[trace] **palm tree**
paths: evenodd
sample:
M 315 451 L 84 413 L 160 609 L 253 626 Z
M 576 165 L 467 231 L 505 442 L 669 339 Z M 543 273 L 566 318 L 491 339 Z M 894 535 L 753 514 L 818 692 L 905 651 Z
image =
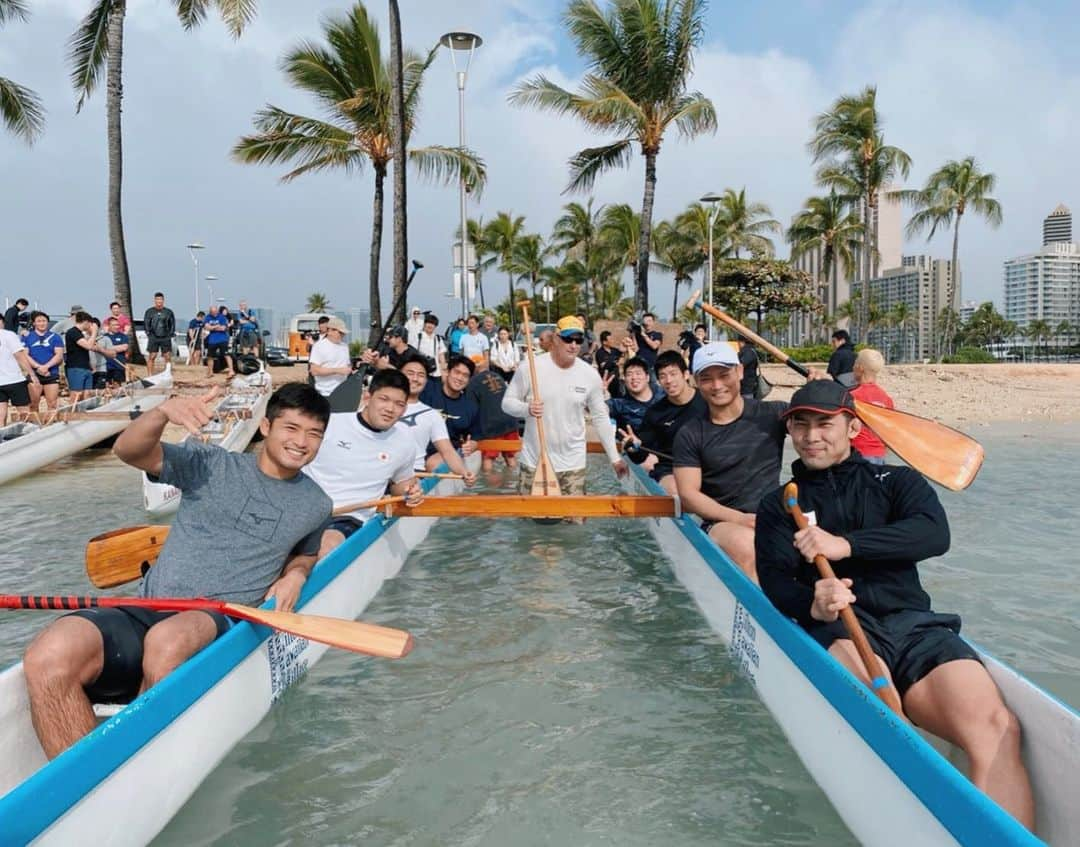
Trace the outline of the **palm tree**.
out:
M 836 192 L 832 191 L 825 197 L 810 197 L 805 201 L 803 210 L 796 214 L 786 236 L 791 246 L 791 261 L 795 261 L 807 254 L 820 249 L 821 253 L 819 286 L 824 291 L 833 286 L 832 297 L 822 297 L 822 304 L 827 305 L 836 301 L 835 279 L 837 268 L 841 263 L 846 270 L 853 268 L 855 261 L 854 256 L 863 238 L 864 228 L 858 217 Z
M 1045 361 L 1048 357 L 1047 343 L 1052 333 L 1049 322 L 1043 319 L 1037 319 L 1030 322 L 1027 329 L 1028 336 L 1033 342 L 1037 349 L 1041 342 L 1043 349 L 1043 357 Z
M 952 262 L 950 268 L 946 301 L 951 308 L 958 309 L 959 274 L 958 261 L 958 238 L 961 219 L 969 207 L 984 218 L 996 229 L 1002 221 L 1002 208 L 998 201 L 988 196 L 994 189 L 996 178 L 993 173 L 982 173 L 973 156 L 959 161 L 949 161 L 930 176 L 923 190 L 896 192 L 900 198 L 912 204 L 916 210 L 905 229 L 909 237 L 928 229 L 928 239 L 932 239 L 939 229 L 953 225 Z
M 889 315 L 889 320 L 892 326 L 899 330 L 900 336 L 901 361 L 907 361 L 913 358 L 910 353 L 907 342 L 907 332 L 909 328 L 917 319 L 917 314 L 907 302 L 902 301 L 895 304 Z
M 294 114 L 270 104 L 254 115 L 256 134 L 242 137 L 231 151 L 236 160 L 252 164 L 298 163 L 280 179 L 286 183 L 306 173 L 332 169 L 356 172 L 370 161 L 375 177 L 369 271 L 369 305 L 373 327 L 382 325 L 379 273 L 382 237 L 385 176 L 394 156 L 391 114 L 392 88 L 389 68 L 382 58 L 378 28 L 361 3 L 356 3 L 344 17 L 329 17 L 322 25 L 328 48 L 307 40 L 291 50 L 283 60 L 283 69 L 293 86 L 312 95 L 327 115 L 326 120 Z M 407 158 L 420 174 L 448 185 L 463 177 L 470 183 L 480 188 L 486 177 L 483 163 L 467 149 L 433 146 L 409 149 Z M 434 50 L 425 57 L 406 52 L 402 73 L 405 89 L 405 140 L 414 130 L 424 73 L 436 55 Z M 395 278 L 394 301 L 403 299 Z
M 0 78 L 0 119 L 12 133 L 23 138 L 28 143 L 32 143 L 40 134 L 44 125 L 44 110 L 41 100 L 35 92 L 1 76 Z M 23 0 L 0 0 L 0 25 L 17 18 L 22 21 L 27 20 L 27 11 Z
M 551 239 L 552 247 L 566 254 L 568 259 L 579 260 L 586 271 L 592 270 L 594 266 L 592 259 L 593 255 L 599 247 L 599 234 L 603 205 L 599 210 L 593 211 L 593 198 L 590 197 L 586 205 L 574 202 L 566 204 L 563 208 L 563 215 L 555 221 Z M 591 301 L 595 298 L 596 277 L 586 277 L 582 282 L 585 298 L 585 312 L 589 313 Z M 592 299 L 590 295 L 590 284 L 594 289 Z
M 823 163 L 817 174 L 818 183 L 838 191 L 841 197 L 851 202 L 861 202 L 864 231 L 869 235 L 862 253 L 862 277 L 866 291 L 863 307 L 865 313 L 871 303 L 868 281 L 876 275 L 875 267 L 878 239 L 876 210 L 881 190 L 898 176 L 907 177 L 912 160 L 902 149 L 885 144 L 876 103 L 876 88 L 868 85 L 860 94 L 841 96 L 830 109 L 815 118 L 813 137 L 808 145 L 814 161 Z
M 407 140 L 408 136 L 405 99 L 404 65 L 399 4 L 396 0 L 389 0 L 389 21 L 390 49 L 389 74 L 391 86 L 391 144 L 394 166 L 393 205 L 393 303 L 397 305 L 397 312 L 390 315 L 389 320 L 395 324 L 404 323 L 406 306 L 403 294 L 407 275 L 408 256 L 407 235 L 407 176 L 405 164 L 407 160 Z M 372 341 L 377 345 L 381 340 L 381 331 Z
M 106 79 L 106 113 L 108 161 L 107 215 L 115 297 L 125 314 L 133 314 L 130 277 L 122 221 L 122 143 L 121 120 L 123 42 L 127 0 L 97 0 L 69 41 L 68 58 L 72 66 L 71 80 L 78 96 L 76 111 L 80 110 L 99 82 L 104 66 Z M 185 30 L 191 30 L 205 19 L 211 7 L 215 6 L 234 38 L 238 38 L 254 16 L 257 3 L 253 0 L 176 0 L 175 5 L 180 22 Z
M 733 253 L 735 258 L 739 258 L 740 250 L 745 248 L 753 254 L 773 255 L 775 251 L 773 243 L 764 233 L 782 233 L 782 228 L 779 222 L 771 218 L 771 209 L 764 203 L 747 203 L 745 187 L 737 192 L 730 188 L 726 189 L 719 203 L 717 219 L 715 225 Z
M 850 325 L 858 326 L 862 316 L 861 299 L 860 295 L 854 295 L 844 302 L 839 304 L 833 317 L 834 321 L 843 319 L 848 321 Z M 853 332 L 852 334 L 858 337 L 859 333 Z
M 475 271 L 476 287 L 480 298 L 481 310 L 486 310 L 483 286 L 483 274 L 495 264 L 496 260 L 495 252 L 486 239 L 483 217 L 476 219 L 467 219 L 466 226 L 468 237 L 468 243 L 472 246 L 475 256 Z M 460 225 L 455 231 L 455 238 L 460 240 Z
M 523 231 L 525 220 L 524 216 L 515 217 L 509 212 L 499 212 L 494 220 L 488 223 L 484 230 L 484 238 L 491 249 L 499 258 L 499 269 L 508 274 L 509 313 L 512 335 L 516 330 L 516 306 L 515 301 L 513 260 L 515 246 Z
M 630 267 L 637 279 L 638 264 L 641 258 L 639 239 L 641 231 L 640 218 L 628 204 L 615 204 L 604 207 L 600 222 L 599 235 L 602 249 L 607 252 L 613 261 L 617 258 L 621 267 Z M 635 296 L 635 309 L 637 305 Z
M 677 225 L 663 220 L 655 228 L 653 234 L 653 248 L 654 260 L 652 264 L 653 270 L 672 274 L 674 278 L 674 288 L 672 310 L 672 321 L 676 322 L 679 308 L 679 285 L 684 282 L 688 285 L 692 279 L 692 273 L 701 268 L 705 261 L 693 238 L 678 229 Z
M 657 158 L 666 132 L 673 124 L 683 137 L 690 138 L 716 130 L 716 113 L 710 100 L 699 92 L 687 92 L 687 83 L 692 70 L 694 49 L 702 42 L 705 0 L 613 0 L 606 14 L 594 0 L 572 0 L 564 16 L 565 23 L 589 69 L 582 81 L 580 93 L 574 94 L 541 75 L 521 84 L 510 94 L 510 103 L 574 116 L 595 132 L 616 134 L 618 140 L 579 151 L 570 159 L 570 191 L 588 191 L 602 172 L 629 164 L 635 142 L 645 160 L 645 178 L 635 270 L 635 303 L 638 310 L 648 309 L 648 276 Z
M 519 275 L 519 280 L 529 280 L 532 290 L 532 298 L 534 302 L 538 300 L 537 285 L 544 276 L 547 258 L 551 255 L 551 251 L 538 233 L 519 236 L 514 242 L 511 249 L 511 254 L 507 269 Z
M 308 295 L 306 302 L 306 309 L 308 313 L 321 313 L 329 311 L 331 307 L 328 296 L 324 293 L 320 292 L 315 292 Z

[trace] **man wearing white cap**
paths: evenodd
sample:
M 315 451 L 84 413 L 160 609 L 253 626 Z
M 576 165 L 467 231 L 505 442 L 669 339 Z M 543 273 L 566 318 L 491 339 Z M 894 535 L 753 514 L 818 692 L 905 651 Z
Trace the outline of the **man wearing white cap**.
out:
M 542 399 L 536 400 L 533 393 L 529 368 L 518 368 L 502 400 L 502 411 L 512 417 L 526 419 L 526 424 L 521 455 L 522 470 L 519 486 L 523 493 L 530 492 L 539 459 L 539 440 L 536 419 L 542 419 L 548 453 L 562 492 L 567 495 L 584 495 L 587 452 L 585 419 L 587 414 L 617 475 L 626 476 L 628 467 L 617 451 L 615 433 L 604 397 L 603 387 L 599 373 L 577 356 L 584 339 L 584 327 L 576 317 L 568 316 L 558 322 L 550 354 L 536 358 L 535 366 Z
M 684 423 L 675 440 L 673 458 L 675 480 L 684 511 L 698 515 L 702 520 L 702 528 L 752 580 L 757 581 L 754 553 L 754 533 L 756 510 L 763 495 L 779 486 L 782 450 L 786 429 L 781 417 L 787 408 L 787 403 L 758 401 L 740 396 L 743 369 L 735 349 L 727 341 L 704 344 L 694 355 L 693 372 L 698 388 L 708 407 L 708 415 Z
M 319 393 L 328 397 L 352 373 L 352 369 L 348 346 L 344 339 L 348 330 L 343 320 L 337 317 L 331 317 L 327 325 L 326 335 L 314 344 L 309 355 L 310 372 L 314 378 L 314 386 Z

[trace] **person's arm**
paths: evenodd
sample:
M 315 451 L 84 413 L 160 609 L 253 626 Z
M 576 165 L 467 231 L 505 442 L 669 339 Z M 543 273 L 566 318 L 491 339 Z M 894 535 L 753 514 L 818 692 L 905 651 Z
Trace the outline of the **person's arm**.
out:
M 124 353 L 128 350 L 130 345 L 127 343 L 113 345 L 112 349 L 118 354 Z
M 730 522 L 753 527 L 756 519 L 754 514 L 746 513 L 721 505 L 703 492 L 701 488 L 702 476 L 699 450 L 690 428 L 684 427 L 677 436 L 673 450 L 673 471 L 679 496 L 682 501 L 684 511 L 693 513 L 708 521 L 719 522 Z
M 153 476 L 159 476 L 162 470 L 163 454 L 161 438 L 165 428 L 170 423 L 182 426 L 193 434 L 198 434 L 201 428 L 212 419 L 214 406 L 218 401 L 219 389 L 215 388 L 201 397 L 176 396 L 136 418 L 116 439 L 113 449 L 114 454 L 125 463 L 144 471 Z
M 38 376 L 34 368 L 35 364 L 25 349 L 14 350 L 14 356 L 18 364 L 27 375 L 31 383 L 35 384 L 39 384 Z
M 779 492 L 765 495 L 758 508 L 755 532 L 755 560 L 759 582 L 763 591 L 777 609 L 785 615 L 805 626 L 812 622 L 811 610 L 814 599 L 814 589 L 797 579 L 803 559 L 792 543 L 796 529 L 794 522 L 784 511 Z
M 349 365 L 341 366 L 333 366 L 321 363 L 315 358 L 310 358 L 309 363 L 310 371 L 313 375 L 318 376 L 339 375 L 341 374 L 348 375 L 352 373 L 352 369 Z M 321 351 L 317 351 L 313 348 L 312 352 L 313 356 L 318 356 Z
M 654 333 L 662 336 L 658 339 L 651 338 L 654 331 L 642 334 L 642 338 L 647 346 L 653 350 L 657 350 L 661 347 L 663 338 L 661 333 Z
M 906 467 L 892 467 L 883 481 L 891 502 L 894 519 L 884 526 L 854 530 L 844 535 L 850 547 L 850 556 L 872 561 L 903 559 L 905 565 L 912 560 L 918 561 L 942 555 L 949 549 L 951 540 L 947 516 L 934 490 L 918 472 Z
M 52 358 L 42 365 L 40 367 L 47 369 L 57 366 L 63 362 L 65 352 L 65 348 L 61 342 L 61 345 L 53 347 L 53 354 Z
M 590 387 L 586 396 L 586 409 L 598 437 L 610 462 L 616 469 L 617 475 L 622 476 L 629 471 L 618 450 L 615 438 L 615 428 L 611 421 L 610 413 L 607 403 L 604 398 L 604 391 L 602 382 L 596 372 L 590 368 L 587 372 L 594 378 L 590 380 Z
M 502 411 L 509 416 L 519 419 L 525 419 L 529 414 L 529 405 L 526 399 L 530 392 L 530 385 L 527 384 L 529 377 L 527 369 L 519 369 L 515 373 L 503 397 L 501 404 Z
M 316 563 L 325 524 L 301 540 L 286 559 L 280 576 L 268 589 L 265 599 L 273 598 L 275 602 L 275 610 L 288 612 L 293 610 L 305 583 Z
M 454 448 L 449 438 L 441 438 L 431 442 L 436 451 L 452 472 L 462 476 L 466 485 L 470 486 L 475 482 L 476 476 L 468 470 L 460 454 Z

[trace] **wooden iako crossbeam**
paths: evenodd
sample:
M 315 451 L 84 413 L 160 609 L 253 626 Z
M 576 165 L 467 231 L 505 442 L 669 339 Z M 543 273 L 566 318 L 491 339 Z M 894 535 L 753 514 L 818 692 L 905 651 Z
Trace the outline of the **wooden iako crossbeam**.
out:
M 501 494 L 497 495 L 461 495 L 438 497 L 427 497 L 416 506 L 408 506 L 403 503 L 389 504 L 384 511 L 388 517 L 468 517 L 489 519 L 506 518 L 624 518 L 679 517 L 681 512 L 677 498 L 657 495 L 587 495 L 552 497 Z
M 477 449 L 485 451 L 498 452 L 519 452 L 522 448 L 523 441 L 512 439 L 484 439 L 477 442 Z M 604 453 L 603 445 L 597 441 L 589 441 L 587 444 L 587 453 Z

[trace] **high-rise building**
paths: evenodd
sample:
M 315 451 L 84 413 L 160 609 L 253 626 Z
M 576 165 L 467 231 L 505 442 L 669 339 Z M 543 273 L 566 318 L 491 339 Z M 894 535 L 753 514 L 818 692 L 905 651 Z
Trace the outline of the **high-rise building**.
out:
M 1028 328 L 1032 321 L 1045 320 L 1052 330 L 1065 320 L 1074 326 L 1080 324 L 1080 246 L 1070 242 L 1051 242 L 1035 253 L 1004 261 L 1004 316 L 1022 329 Z
M 979 304 L 977 301 L 965 301 L 962 302 L 958 311 L 960 322 L 963 323 L 969 322 L 975 312 L 978 308 Z
M 914 361 L 936 357 L 938 345 L 939 315 L 946 304 L 951 273 L 951 261 L 935 259 L 925 255 L 902 256 L 900 267 L 889 269 L 869 283 L 871 301 L 883 314 L 895 315 L 899 304 L 908 316 L 903 325 L 886 326 L 880 325 L 871 329 L 866 339 L 867 343 L 882 350 L 891 361 Z M 861 295 L 862 283 L 857 281 L 852 284 L 852 296 Z
M 1043 221 L 1043 246 L 1059 242 L 1072 242 L 1072 219 L 1070 210 L 1060 203 Z

